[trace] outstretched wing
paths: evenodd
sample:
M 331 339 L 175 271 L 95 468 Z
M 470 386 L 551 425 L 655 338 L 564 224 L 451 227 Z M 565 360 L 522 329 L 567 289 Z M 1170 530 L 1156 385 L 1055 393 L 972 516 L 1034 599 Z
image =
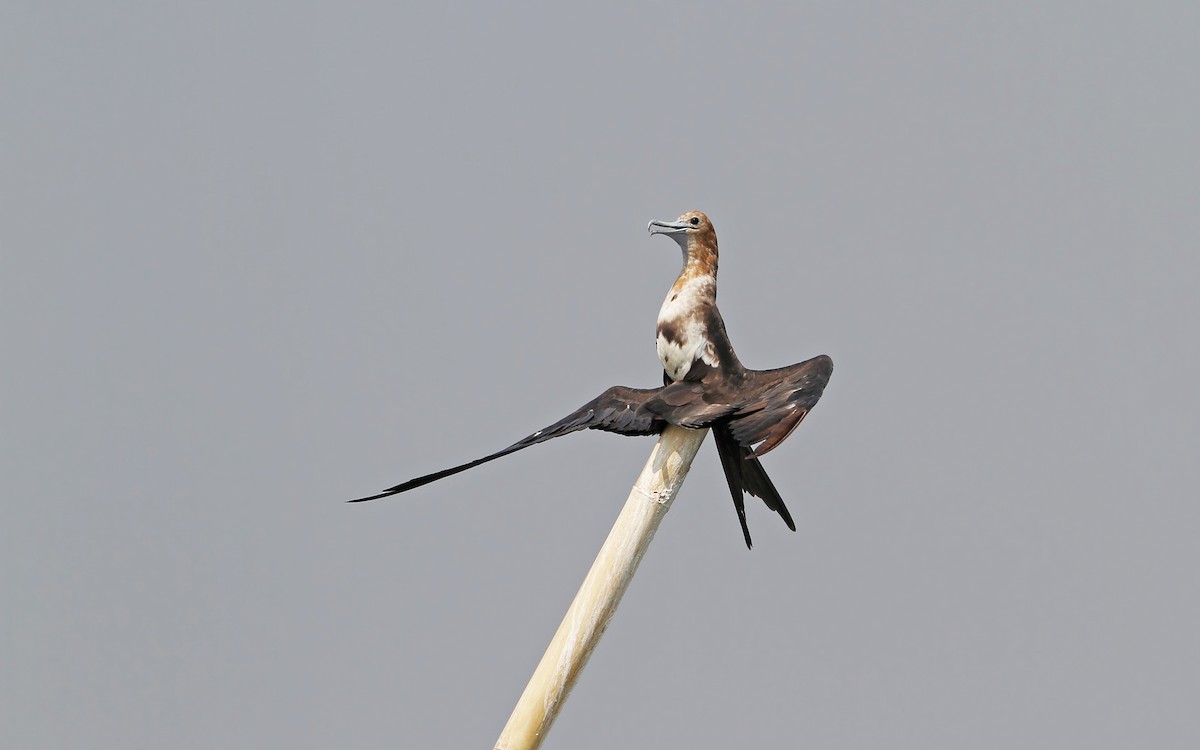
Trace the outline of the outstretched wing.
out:
M 761 443 L 753 452 L 755 456 L 762 456 L 780 444 L 800 423 L 820 398 L 832 372 L 833 364 L 829 357 L 823 355 L 788 367 L 762 371 L 747 371 L 746 400 L 740 403 L 730 416 L 729 421 L 732 436 L 741 447 L 749 447 Z
M 728 425 L 718 424 L 711 429 L 747 546 L 753 548 L 745 513 L 743 492 L 761 498 L 769 509 L 777 512 L 792 531 L 797 530 L 794 521 L 784 502 L 758 459 L 749 448 L 738 445 L 730 432 Z
M 738 391 L 727 384 L 720 372 L 697 359 L 688 375 L 698 374 L 696 379 L 672 382 L 664 370 L 664 387 L 647 399 L 644 405 L 644 410 L 672 424 L 687 428 L 696 429 L 710 426 L 720 419 L 729 415 L 737 408 L 739 395 Z
M 661 389 L 638 389 L 621 386 L 614 386 L 561 420 L 518 441 L 500 451 L 464 464 L 413 479 L 385 490 L 378 494 L 349 501 L 364 502 L 404 492 L 461 472 L 542 442 L 583 429 L 595 429 L 630 436 L 643 436 L 661 433 L 666 423 L 654 415 L 640 408 L 646 401 Z

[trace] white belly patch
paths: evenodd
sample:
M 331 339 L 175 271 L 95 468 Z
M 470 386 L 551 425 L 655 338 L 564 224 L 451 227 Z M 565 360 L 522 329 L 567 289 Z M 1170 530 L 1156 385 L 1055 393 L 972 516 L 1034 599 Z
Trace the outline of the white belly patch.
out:
M 707 291 L 699 288 L 702 282 L 690 281 L 677 292 L 669 293 L 660 310 L 658 319 L 657 352 L 664 369 L 672 380 L 679 380 L 686 376 L 695 360 L 699 359 L 711 366 L 717 366 L 716 352 L 709 339 L 706 325 L 696 313 L 697 297 Z

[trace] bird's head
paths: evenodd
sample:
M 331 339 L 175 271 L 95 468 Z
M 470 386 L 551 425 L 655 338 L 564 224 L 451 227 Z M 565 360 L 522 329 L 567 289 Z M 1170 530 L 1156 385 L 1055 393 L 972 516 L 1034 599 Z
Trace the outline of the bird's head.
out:
M 699 211 L 690 211 L 683 214 L 675 221 L 666 221 L 654 220 L 649 223 L 648 230 L 651 234 L 664 234 L 675 240 L 684 252 L 685 258 L 711 254 L 714 265 L 718 253 L 716 235 L 712 223 L 706 215 Z

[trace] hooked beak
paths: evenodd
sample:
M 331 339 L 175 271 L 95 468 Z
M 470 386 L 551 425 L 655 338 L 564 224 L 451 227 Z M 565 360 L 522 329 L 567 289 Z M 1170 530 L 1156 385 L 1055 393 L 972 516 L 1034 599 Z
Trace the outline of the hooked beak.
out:
M 685 222 L 672 222 L 655 220 L 648 223 L 648 230 L 650 234 L 661 234 L 674 235 L 685 231 L 692 226 Z

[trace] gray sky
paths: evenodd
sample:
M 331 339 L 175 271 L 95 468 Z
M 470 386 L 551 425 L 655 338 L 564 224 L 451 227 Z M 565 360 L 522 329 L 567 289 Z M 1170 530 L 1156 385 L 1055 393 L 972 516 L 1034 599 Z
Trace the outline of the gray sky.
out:
M 799 521 L 794 535 L 756 501 L 749 509 L 755 549 L 745 550 L 713 448 L 706 445 L 607 634 L 550 736 L 547 747 L 1107 748 L 1200 746 L 1199 440 L 1200 204 L 1200 13 L 1194 3 L 898 4 L 801 3 L 780 11 L 656 3 L 625 7 L 406 9 L 389 4 L 14 3 L 0 13 L 0 312 L 5 355 L 0 456 L 7 489 L 0 543 L 0 746 L 180 748 L 491 747 L 650 450 L 651 441 L 588 432 L 546 444 L 399 498 L 353 507 L 340 501 L 495 450 L 565 414 L 612 384 L 655 385 L 654 316 L 680 262 L 674 243 L 645 234 L 646 221 L 700 208 L 712 217 L 722 244 L 721 306 L 734 344 L 748 367 L 775 367 L 827 352 L 838 365 L 821 405 L 765 464 Z

